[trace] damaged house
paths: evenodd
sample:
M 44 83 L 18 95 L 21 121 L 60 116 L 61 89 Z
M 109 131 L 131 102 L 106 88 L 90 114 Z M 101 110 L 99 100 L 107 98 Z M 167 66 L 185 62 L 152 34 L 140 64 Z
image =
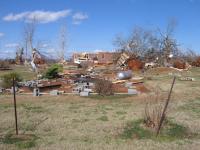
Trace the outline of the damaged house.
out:
M 113 62 L 113 57 L 114 53 L 110 52 L 99 52 L 95 53 L 74 53 L 73 56 L 73 62 L 77 64 L 79 64 L 83 62 L 87 62 L 97 64 L 112 64 Z
M 117 62 L 117 66 L 120 67 L 124 67 L 128 69 L 133 70 L 135 71 L 140 70 L 144 68 L 144 63 L 136 57 L 135 56 L 131 56 L 131 57 L 127 54 L 126 53 L 122 53 L 120 57 Z

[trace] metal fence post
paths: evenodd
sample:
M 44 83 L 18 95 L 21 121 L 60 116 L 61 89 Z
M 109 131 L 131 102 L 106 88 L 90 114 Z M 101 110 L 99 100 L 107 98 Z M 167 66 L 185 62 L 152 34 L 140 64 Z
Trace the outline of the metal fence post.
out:
M 13 91 L 14 101 L 14 105 L 15 119 L 15 123 L 16 131 L 16 135 L 18 135 L 18 125 L 17 114 L 16 101 L 16 97 L 15 84 L 15 79 L 13 76 Z

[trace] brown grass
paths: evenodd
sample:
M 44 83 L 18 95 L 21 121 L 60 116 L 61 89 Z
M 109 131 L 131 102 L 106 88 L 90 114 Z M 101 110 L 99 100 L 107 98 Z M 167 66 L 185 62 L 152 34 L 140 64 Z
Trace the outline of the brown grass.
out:
M 158 142 L 151 140 L 141 140 L 137 139 L 133 140 L 124 140 L 117 136 L 120 128 L 122 129 L 128 121 L 135 120 L 142 118 L 146 102 L 147 96 L 151 102 L 150 96 L 152 92 L 144 94 L 130 97 L 114 98 L 110 99 L 106 97 L 102 99 L 86 98 L 82 98 L 70 95 L 54 97 L 49 96 L 33 97 L 30 95 L 17 95 L 17 107 L 19 122 L 19 133 L 25 135 L 35 135 L 37 138 L 34 145 L 30 149 L 52 150 L 71 149 L 69 150 L 88 149 L 107 149 L 120 150 L 125 149 L 152 150 L 158 149 L 169 150 L 176 150 L 178 149 L 185 150 L 189 149 L 194 150 L 198 150 L 200 146 L 200 139 L 188 139 L 171 142 Z M 177 80 L 174 89 L 172 100 L 170 106 L 169 117 L 173 120 L 187 127 L 193 132 L 200 133 L 200 120 L 195 110 L 195 112 L 182 109 L 189 105 L 193 110 L 193 99 L 195 104 L 199 101 L 200 95 L 199 78 L 194 82 L 184 82 Z M 1 141 L 6 135 L 14 133 L 14 116 L 12 95 L 0 95 L 0 149 L 5 150 L 12 150 L 19 149 L 19 143 L 7 144 Z M 152 76 L 152 80 L 145 81 L 146 86 L 150 89 L 159 85 L 163 93 L 167 93 L 171 84 L 172 76 Z M 191 76 L 198 77 L 200 70 L 192 70 Z

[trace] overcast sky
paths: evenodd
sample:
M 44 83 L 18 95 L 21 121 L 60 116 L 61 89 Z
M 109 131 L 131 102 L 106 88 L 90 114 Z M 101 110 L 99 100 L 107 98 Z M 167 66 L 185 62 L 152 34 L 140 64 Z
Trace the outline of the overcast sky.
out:
M 159 28 L 163 29 L 167 27 L 167 22 L 172 19 L 177 19 L 177 24 L 175 36 L 182 48 L 190 48 L 200 52 L 200 18 L 199 20 L 200 12 L 200 0 L 0 0 L 0 57 L 9 57 L 13 56 L 17 46 L 21 45 L 23 37 L 22 34 L 24 25 L 32 19 L 37 18 L 38 22 L 35 39 L 35 43 L 40 42 L 43 46 L 42 52 L 47 53 L 53 53 L 58 47 L 58 37 L 60 26 L 64 24 L 67 25 L 68 39 L 67 55 L 75 51 L 87 51 L 110 50 L 114 50 L 113 41 L 114 38 L 117 34 L 122 33 L 127 36 L 135 26 L 141 26 L 145 28 L 152 29 Z

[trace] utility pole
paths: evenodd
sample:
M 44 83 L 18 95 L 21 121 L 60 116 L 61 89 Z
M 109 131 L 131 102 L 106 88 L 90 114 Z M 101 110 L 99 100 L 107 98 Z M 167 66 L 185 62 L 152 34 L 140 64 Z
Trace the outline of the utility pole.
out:
M 15 84 L 15 77 L 13 77 L 13 91 L 14 101 L 14 105 L 15 119 L 15 123 L 16 131 L 16 135 L 18 135 L 18 125 L 17 114 L 16 101 L 16 97 Z

